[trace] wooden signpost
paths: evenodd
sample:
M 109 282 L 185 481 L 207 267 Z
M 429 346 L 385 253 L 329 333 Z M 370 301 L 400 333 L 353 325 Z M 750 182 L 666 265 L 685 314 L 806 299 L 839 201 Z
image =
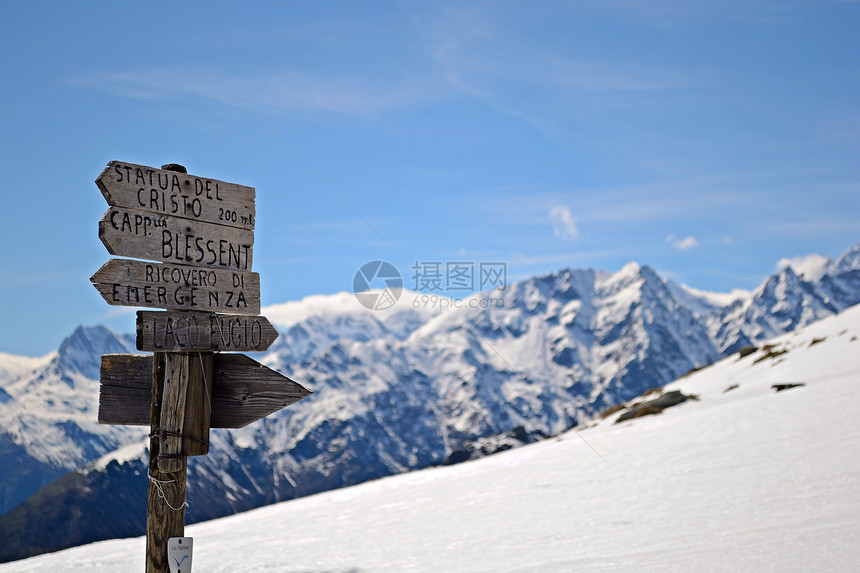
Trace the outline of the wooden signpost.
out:
M 256 316 L 179 312 L 157 312 L 137 311 L 137 349 L 143 351 L 203 351 L 207 352 L 220 351 L 252 352 L 267 350 L 279 334 L 264 316 Z
M 217 269 L 240 271 L 250 271 L 252 260 L 253 231 L 203 222 L 194 221 L 170 215 L 164 215 L 114 207 L 105 212 L 99 224 L 99 237 L 110 254 Z
M 174 264 L 164 264 L 124 259 L 111 259 L 92 276 L 90 280 L 108 303 L 114 305 L 230 313 L 237 314 L 258 314 L 260 310 L 260 279 L 257 273 L 249 272 L 207 269 Z
M 110 206 L 147 211 L 151 213 L 181 217 L 186 219 L 213 223 L 223 226 L 231 226 L 253 231 L 255 223 L 255 188 L 193 176 L 173 170 L 161 169 L 115 161 L 110 161 L 95 182 Z
M 301 385 L 243 355 L 220 353 L 224 351 L 265 351 L 279 335 L 266 318 L 260 315 L 260 278 L 251 271 L 255 220 L 255 188 L 187 174 L 181 165 L 165 165 L 160 169 L 112 160 L 95 181 L 110 207 L 99 223 L 99 236 L 110 254 L 147 260 L 110 259 L 90 280 L 109 304 L 164 309 L 169 312 L 137 311 L 137 347 L 154 355 L 102 355 L 99 423 L 151 426 L 146 561 L 146 573 L 168 573 L 168 539 L 183 538 L 187 456 L 208 454 L 210 428 L 238 428 L 277 411 L 311 394 Z M 182 550 L 190 552 L 191 540 L 187 538 Z
M 300 385 L 243 354 L 215 353 L 213 368 L 211 428 L 241 428 L 281 409 L 307 396 L 310 392 Z M 150 425 L 150 406 L 152 387 L 153 355 L 107 354 L 102 356 L 98 421 L 103 424 L 145 426 Z

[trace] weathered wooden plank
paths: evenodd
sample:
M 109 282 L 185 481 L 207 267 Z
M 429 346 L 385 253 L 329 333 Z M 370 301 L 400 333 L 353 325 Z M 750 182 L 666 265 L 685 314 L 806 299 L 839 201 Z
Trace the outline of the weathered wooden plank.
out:
M 210 352 L 196 352 L 189 354 L 189 385 L 188 389 L 185 414 L 182 429 L 183 441 L 181 451 L 187 456 L 208 455 L 212 405 L 214 354 Z
M 213 374 L 215 380 L 213 400 L 213 414 L 212 427 L 239 428 L 288 406 L 312 393 L 296 382 L 242 354 L 217 354 Z
M 186 411 L 187 398 L 190 382 L 190 354 L 165 353 L 164 382 L 161 404 L 160 427 L 158 434 L 160 442 L 160 449 L 157 463 L 160 470 L 164 472 L 178 471 L 183 466 L 182 455 L 182 433 Z
M 130 209 L 114 207 L 106 211 L 99 223 L 99 237 L 110 254 L 208 268 L 244 271 L 251 271 L 254 235 L 252 231 Z
M 149 404 L 151 389 L 149 383 L 139 387 L 134 387 L 110 385 L 104 385 L 100 386 L 99 405 L 99 422 L 107 424 L 119 424 L 126 419 L 132 419 L 136 423 L 128 425 L 149 425 L 148 417 L 149 413 Z M 135 409 L 131 412 L 127 409 Z
M 312 393 L 292 380 L 244 355 L 219 353 L 214 355 L 213 370 L 211 428 L 239 428 L 290 405 Z M 107 354 L 102 356 L 100 398 L 98 420 L 102 424 L 146 426 L 150 424 L 150 407 L 145 394 L 151 391 L 152 355 Z
M 266 351 L 280 334 L 265 317 L 206 313 L 137 311 L 137 349 L 144 351 L 156 351 L 179 352 L 196 351 L 200 352 L 223 351 L 243 352 Z
M 258 273 L 191 267 L 186 265 L 166 264 L 125 259 L 111 259 L 89 279 L 110 305 L 128 306 L 257 315 L 260 311 L 260 278 Z
M 167 215 L 253 230 L 255 225 L 255 188 L 157 168 L 111 160 L 96 180 L 96 184 L 110 206 L 142 210 L 163 215 Z
M 153 374 L 153 355 L 117 354 L 103 355 L 101 359 L 98 422 L 104 424 L 149 426 L 151 422 L 151 404 L 153 388 L 152 378 Z

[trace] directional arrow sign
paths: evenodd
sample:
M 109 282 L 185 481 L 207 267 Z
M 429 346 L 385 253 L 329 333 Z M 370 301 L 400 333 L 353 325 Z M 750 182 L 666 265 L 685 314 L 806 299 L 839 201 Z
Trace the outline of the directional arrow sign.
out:
M 137 311 L 137 349 L 143 351 L 213 352 L 218 351 L 250 352 L 267 350 L 279 335 L 277 331 L 265 317 L 205 313 Z
M 255 188 L 151 167 L 115 161 L 111 161 L 95 181 L 110 206 L 142 210 L 162 215 L 172 216 L 253 230 L 255 223 Z
M 290 405 L 312 393 L 301 385 L 244 355 L 238 354 L 214 354 L 211 428 L 240 428 Z M 98 421 L 103 424 L 150 426 L 150 418 L 152 375 L 152 355 L 107 354 L 102 356 Z
M 252 262 L 253 231 L 185 219 L 132 209 L 110 208 L 99 223 L 99 237 L 109 253 L 116 255 L 217 269 L 244 271 L 250 271 Z
M 183 265 L 164 264 L 124 259 L 111 259 L 94 274 L 90 280 L 108 303 L 114 305 L 257 315 L 260 311 L 260 279 L 258 273 L 196 268 Z

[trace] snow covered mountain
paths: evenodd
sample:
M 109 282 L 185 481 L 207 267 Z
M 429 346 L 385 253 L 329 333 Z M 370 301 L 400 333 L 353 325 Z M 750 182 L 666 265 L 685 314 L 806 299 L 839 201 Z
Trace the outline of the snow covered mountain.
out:
M 827 316 L 834 314 L 859 302 L 857 293 L 860 288 L 860 244 L 848 251 L 840 258 L 821 267 L 809 278 L 797 272 L 789 265 L 763 282 L 752 294 L 716 311 L 707 317 L 709 332 L 722 352 L 729 353 L 740 348 L 801 327 Z
M 30 358 L 0 355 L 0 512 L 7 511 L 31 495 L 42 486 L 127 442 L 131 435 L 139 436 L 146 433 L 139 428 L 102 427 L 97 421 L 100 354 L 110 352 L 121 353 L 134 352 L 135 342 L 133 336 L 119 336 L 102 327 L 79 327 L 62 344 L 58 351 L 41 358 Z
M 440 311 L 396 306 L 386 310 L 370 312 L 360 304 L 352 293 L 341 292 L 333 295 L 317 295 L 307 297 L 301 301 L 293 301 L 265 308 L 267 318 L 279 329 L 280 335 L 263 359 L 268 364 L 289 365 L 302 363 L 317 355 L 339 340 L 350 340 L 362 342 L 383 338 L 403 339 Z M 401 294 L 404 299 L 415 294 L 405 291 Z
M 855 247 L 814 279 L 806 280 L 788 267 L 766 280 L 755 292 L 725 300 L 665 281 L 653 269 L 632 262 L 616 273 L 587 270 L 566 270 L 513 284 L 504 290 L 475 295 L 475 300 L 490 296 L 502 302 L 431 313 L 410 309 L 382 314 L 366 311 L 347 293 L 283 305 L 264 311 L 284 334 L 263 360 L 314 391 L 313 396 L 241 430 L 213 431 L 211 454 L 189 460 L 189 520 L 197 521 L 445 462 L 454 452 L 467 450 L 495 435 L 556 435 L 608 408 L 765 338 L 789 332 L 860 302 L 860 247 Z M 52 547 L 32 548 L 33 532 L 53 531 L 54 548 L 103 538 L 105 533 L 91 529 L 92 515 L 99 514 L 112 535 L 133 535 L 143 530 L 145 493 L 145 429 L 101 426 L 96 423 L 98 357 L 103 353 L 132 351 L 132 340 L 99 328 L 77 330 L 58 353 L 41 360 L 0 360 L 0 371 L 11 373 L 0 381 L 0 428 L 9 444 L 0 450 L 32 464 L 43 480 L 16 480 L 10 471 L 0 477 L 0 483 L 16 485 L 18 501 L 48 481 L 104 454 L 101 459 L 50 484 L 37 495 L 0 518 L 0 537 L 7 539 L 5 559 Z M 31 440 L 20 419 L 39 429 L 39 440 Z M 112 494 L 124 502 L 120 507 L 104 502 Z M 71 505 L 76 509 L 58 516 L 57 509 Z M 111 448 L 128 445 L 115 455 Z
M 860 533 L 860 456 L 856 456 L 860 413 L 860 305 L 725 359 L 684 377 L 662 388 L 663 396 L 678 392 L 694 398 L 660 413 L 621 422 L 622 411 L 588 419 L 576 430 L 542 442 L 456 466 L 439 467 L 382 479 L 188 527 L 186 533 L 194 538 L 194 567 L 205 572 L 251 571 L 504 572 L 539 571 L 850 571 L 856 563 L 856 541 Z M 0 572 L 20 573 L 81 568 L 93 573 L 141 570 L 145 557 L 143 538 L 100 542 L 1 566 Z

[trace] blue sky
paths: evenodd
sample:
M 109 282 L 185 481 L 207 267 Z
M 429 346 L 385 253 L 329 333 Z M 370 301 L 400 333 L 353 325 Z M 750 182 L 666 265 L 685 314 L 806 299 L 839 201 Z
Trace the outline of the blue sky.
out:
M 237 8 L 231 3 L 3 3 L 0 19 L 3 201 L 0 352 L 39 354 L 52 350 L 78 324 L 104 324 L 131 333 L 134 314 L 106 304 L 87 280 L 110 257 L 97 237 L 97 222 L 107 207 L 93 181 L 110 159 L 149 165 L 179 162 L 195 174 L 256 187 L 257 196 L 254 269 L 261 274 L 263 305 L 351 289 L 354 272 L 366 261 L 385 259 L 402 271 L 408 289 L 413 262 L 505 262 L 509 281 L 568 267 L 616 270 L 632 259 L 652 266 L 667 277 L 707 291 L 755 288 L 782 258 L 815 253 L 835 257 L 860 240 L 860 2 L 659 2 L 618 0 L 603 2 L 304 2 L 258 3 Z

